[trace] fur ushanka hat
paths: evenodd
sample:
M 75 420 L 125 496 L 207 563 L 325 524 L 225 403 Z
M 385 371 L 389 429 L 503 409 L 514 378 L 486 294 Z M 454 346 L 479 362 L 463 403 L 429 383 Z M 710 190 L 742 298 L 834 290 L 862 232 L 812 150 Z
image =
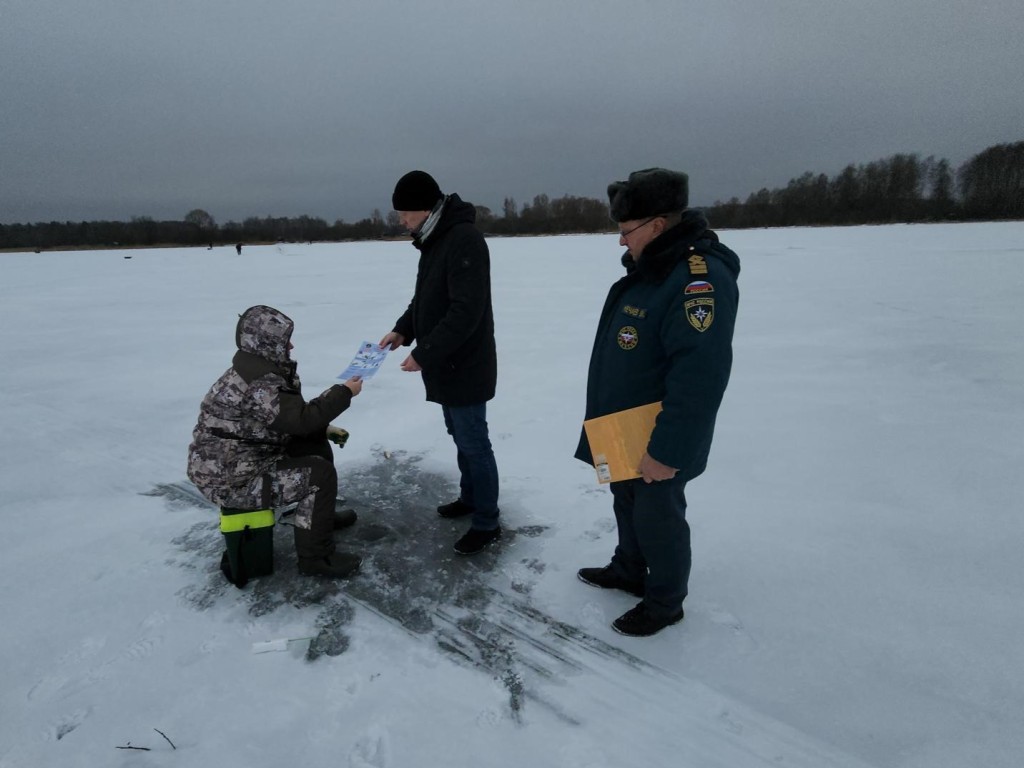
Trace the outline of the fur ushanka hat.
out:
M 687 208 L 688 202 L 688 174 L 660 168 L 649 168 L 631 173 L 627 181 L 617 181 L 610 184 L 607 189 L 611 219 L 617 222 L 640 219 L 662 214 L 679 212 Z

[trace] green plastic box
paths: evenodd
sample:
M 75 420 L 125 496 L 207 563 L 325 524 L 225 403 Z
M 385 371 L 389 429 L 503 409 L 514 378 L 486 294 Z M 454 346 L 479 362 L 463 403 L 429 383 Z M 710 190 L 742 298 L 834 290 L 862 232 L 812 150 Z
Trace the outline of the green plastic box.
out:
M 226 551 L 222 566 L 226 576 L 237 586 L 242 586 L 251 578 L 272 574 L 274 570 L 273 565 L 273 528 L 275 521 L 273 509 L 248 510 L 229 508 L 221 508 L 220 528 L 225 540 Z

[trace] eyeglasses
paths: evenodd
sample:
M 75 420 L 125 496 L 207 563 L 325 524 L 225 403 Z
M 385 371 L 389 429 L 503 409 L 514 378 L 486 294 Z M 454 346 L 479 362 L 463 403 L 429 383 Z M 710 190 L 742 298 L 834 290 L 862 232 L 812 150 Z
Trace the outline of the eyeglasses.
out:
M 620 238 L 625 239 L 639 229 L 645 226 L 660 217 L 655 216 L 648 219 L 642 223 L 634 227 L 627 231 L 619 230 Z

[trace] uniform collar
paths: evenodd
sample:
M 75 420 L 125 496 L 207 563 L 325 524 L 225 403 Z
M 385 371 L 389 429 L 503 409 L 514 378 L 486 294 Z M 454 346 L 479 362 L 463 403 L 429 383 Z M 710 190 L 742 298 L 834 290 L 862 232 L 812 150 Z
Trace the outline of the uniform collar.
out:
M 686 209 L 681 222 L 663 233 L 647 244 L 639 260 L 634 262 L 628 251 L 622 256 L 622 262 L 629 274 L 636 274 L 642 279 L 659 282 L 665 279 L 675 266 L 682 253 L 682 248 L 703 239 L 718 240 L 716 233 L 708 227 L 708 220 L 700 209 Z

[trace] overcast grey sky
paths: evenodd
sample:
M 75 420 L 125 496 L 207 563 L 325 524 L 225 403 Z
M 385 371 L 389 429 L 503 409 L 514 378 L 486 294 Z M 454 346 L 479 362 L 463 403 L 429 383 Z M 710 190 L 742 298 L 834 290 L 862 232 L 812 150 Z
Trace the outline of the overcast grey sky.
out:
M 603 197 L 607 183 L 654 164 L 689 172 L 693 206 L 780 186 L 807 170 L 834 175 L 845 167 L 902 152 L 947 158 L 955 167 L 992 144 L 1024 140 L 1023 0 L 717 0 L 706 4 L 677 0 L 364 0 L 0 0 L 0 223 L 131 218 L 181 219 L 191 208 L 204 208 L 220 223 L 252 216 L 310 215 L 352 221 L 389 208 L 392 185 L 406 171 L 419 167 L 434 174 L 443 189 L 499 211 L 505 195 L 523 203 L 540 194 Z

